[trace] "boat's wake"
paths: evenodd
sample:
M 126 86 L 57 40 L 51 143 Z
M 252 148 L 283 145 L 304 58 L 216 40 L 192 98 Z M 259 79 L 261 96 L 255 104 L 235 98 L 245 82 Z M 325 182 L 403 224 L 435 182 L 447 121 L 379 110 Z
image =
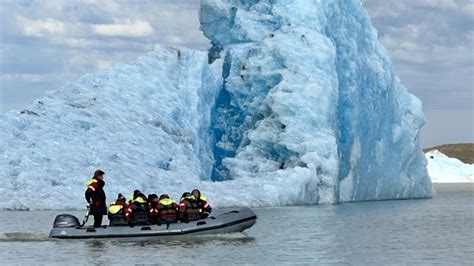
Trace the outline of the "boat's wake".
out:
M 47 234 L 42 233 L 24 232 L 7 232 L 9 233 L 4 233 L 0 235 L 0 242 L 33 242 L 50 241 L 54 241 L 54 240 L 50 238 L 49 239 Z

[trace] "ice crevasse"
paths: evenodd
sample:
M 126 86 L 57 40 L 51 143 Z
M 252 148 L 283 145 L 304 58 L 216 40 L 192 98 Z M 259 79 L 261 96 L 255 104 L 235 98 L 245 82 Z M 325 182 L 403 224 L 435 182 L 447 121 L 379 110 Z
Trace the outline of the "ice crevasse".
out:
M 158 44 L 152 52 L 130 64 L 119 64 L 101 72 L 87 75 L 48 94 L 24 109 L 11 111 L 0 118 L 0 171 L 3 181 L 0 191 L 0 207 L 16 209 L 81 208 L 86 178 L 98 167 L 106 171 L 106 191 L 110 197 L 139 188 L 146 193 L 168 193 L 177 198 L 184 191 L 199 187 L 216 206 L 272 206 L 298 204 L 317 204 L 369 200 L 431 197 L 433 193 L 419 139 L 419 131 L 424 122 L 420 101 L 403 87 L 393 73 L 391 62 L 384 48 L 379 44 L 368 15 L 359 1 L 235 0 L 202 0 L 200 12 L 201 30 L 211 43 L 211 48 L 206 52 L 180 47 L 164 47 Z M 30 204 L 32 196 L 35 200 L 35 207 Z

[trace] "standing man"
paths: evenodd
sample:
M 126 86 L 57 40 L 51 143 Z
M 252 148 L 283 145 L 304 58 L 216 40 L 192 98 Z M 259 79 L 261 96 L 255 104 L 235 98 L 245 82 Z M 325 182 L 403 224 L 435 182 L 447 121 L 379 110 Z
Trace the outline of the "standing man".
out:
M 90 212 L 94 217 L 94 227 L 101 227 L 102 221 L 103 216 L 107 214 L 106 200 L 106 196 L 103 188 L 105 184 L 103 178 L 105 173 L 100 170 L 96 170 L 93 177 L 87 183 L 88 186 L 85 195 L 86 200 L 89 204 L 90 208 Z

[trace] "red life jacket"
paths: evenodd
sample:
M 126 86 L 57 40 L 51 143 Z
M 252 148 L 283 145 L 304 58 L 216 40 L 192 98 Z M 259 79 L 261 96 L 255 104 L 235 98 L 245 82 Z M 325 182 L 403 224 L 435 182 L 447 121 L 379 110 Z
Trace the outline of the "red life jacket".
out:
M 199 220 L 201 217 L 200 212 L 200 208 L 198 203 L 194 198 L 193 196 L 189 196 L 187 197 L 182 199 L 179 206 L 180 213 L 180 217 L 181 217 L 188 220 L 188 221 Z
M 149 217 L 148 213 L 149 213 L 147 201 L 142 198 L 138 199 L 135 199 L 131 200 L 125 211 L 125 216 L 128 221 L 130 221 L 135 224 L 147 224 L 149 221 Z
M 155 220 L 158 218 L 159 211 L 158 210 L 159 206 L 158 203 L 153 202 L 149 204 L 148 214 L 150 219 Z
M 158 206 L 158 214 L 160 218 L 171 219 L 176 219 L 177 217 L 177 205 L 172 199 L 168 198 L 163 198 L 165 199 L 160 200 Z

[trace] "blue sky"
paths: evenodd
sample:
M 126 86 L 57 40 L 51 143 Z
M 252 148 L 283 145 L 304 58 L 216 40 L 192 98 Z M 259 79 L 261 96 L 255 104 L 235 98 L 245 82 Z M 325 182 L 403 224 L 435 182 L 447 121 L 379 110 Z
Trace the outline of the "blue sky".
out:
M 88 0 L 14 1 L 0 0 L 0 114 L 26 105 L 49 90 L 58 88 L 67 81 L 74 80 L 86 73 L 94 72 L 118 62 L 129 62 L 151 50 L 155 43 L 185 46 L 203 50 L 207 49 L 209 43 L 200 32 L 198 18 L 199 0 L 111 1 Z M 422 143 L 426 146 L 445 143 L 474 142 L 473 107 L 474 79 L 474 2 L 466 0 L 400 0 L 394 1 L 362 0 L 379 34 L 379 39 L 388 50 L 393 61 L 395 71 L 405 86 L 422 100 L 427 123 L 422 132 Z

